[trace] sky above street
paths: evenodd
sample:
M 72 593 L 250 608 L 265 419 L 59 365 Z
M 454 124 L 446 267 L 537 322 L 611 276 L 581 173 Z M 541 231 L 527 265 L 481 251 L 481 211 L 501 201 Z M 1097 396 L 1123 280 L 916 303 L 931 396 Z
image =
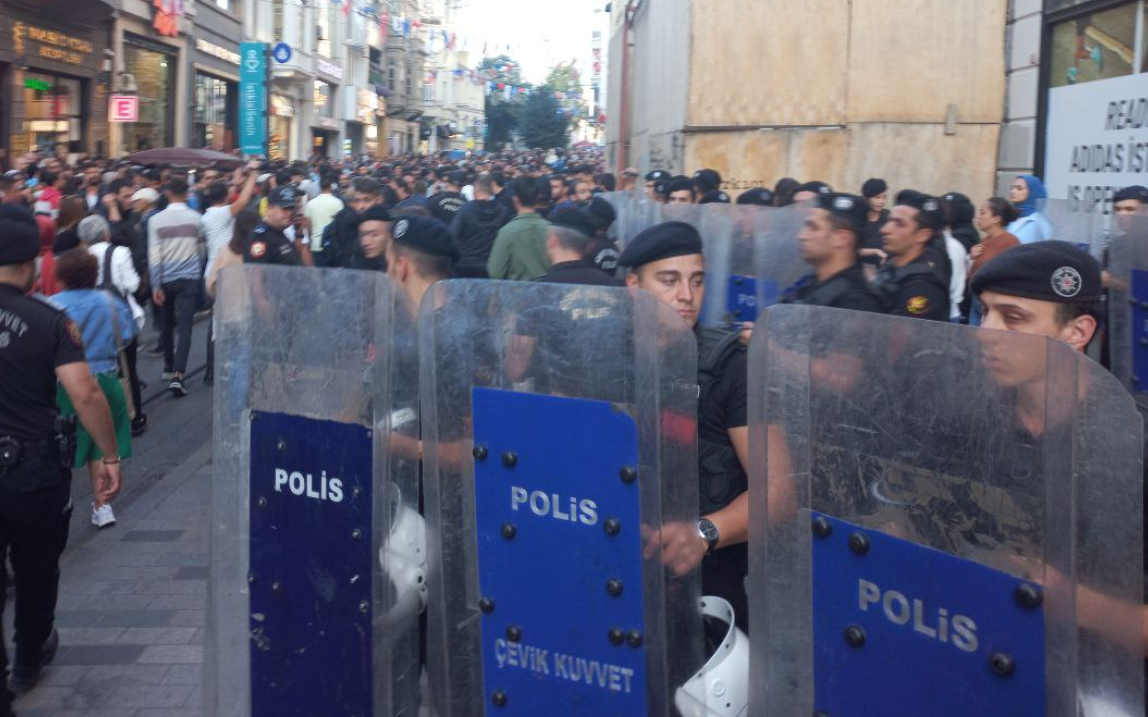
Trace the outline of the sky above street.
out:
M 526 80 L 537 85 L 542 82 L 552 66 L 577 58 L 577 68 L 588 77 L 591 52 L 591 34 L 596 28 L 603 31 L 603 55 L 606 51 L 609 16 L 602 11 L 608 0 L 462 0 L 454 25 L 457 33 L 466 37 L 469 42 L 468 49 L 475 65 L 481 59 L 484 43 L 490 56 L 506 53 L 521 63 Z

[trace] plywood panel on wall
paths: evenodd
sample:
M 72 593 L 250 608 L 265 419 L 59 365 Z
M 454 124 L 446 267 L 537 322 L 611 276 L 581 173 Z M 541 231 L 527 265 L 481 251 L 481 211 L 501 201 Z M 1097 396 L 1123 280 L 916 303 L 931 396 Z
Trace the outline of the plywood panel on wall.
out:
M 955 104 L 959 122 L 1000 122 L 1003 112 L 1007 0 L 875 0 L 853 0 L 848 75 L 848 115 L 851 122 L 895 121 L 908 122 L 944 122 L 949 103 Z
M 844 123 L 846 96 L 849 0 L 668 0 L 672 4 L 692 2 L 691 25 L 691 47 L 681 49 L 690 56 L 688 125 L 694 126 L 763 125 L 820 125 Z

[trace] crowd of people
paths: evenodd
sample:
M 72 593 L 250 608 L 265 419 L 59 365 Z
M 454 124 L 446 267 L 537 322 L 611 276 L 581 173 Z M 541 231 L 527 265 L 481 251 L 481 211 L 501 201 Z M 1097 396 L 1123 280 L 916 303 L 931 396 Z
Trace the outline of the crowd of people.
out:
M 1053 229 L 1041 209 L 1047 193 L 1037 176 L 1017 176 L 1005 197 L 988 197 L 977 203 L 958 191 L 935 195 L 905 188 L 891 196 L 886 180 L 871 178 L 855 193 L 836 191 L 824 182 L 786 179 L 730 197 L 715 169 L 699 169 L 689 177 L 654 168 L 642 177 L 635 167 L 611 175 L 598 152 L 561 154 L 528 150 L 452 159 L 410 155 L 379 161 L 239 162 L 223 167 L 139 167 L 123 161 L 82 161 L 76 166 L 30 154 L 0 179 L 0 222 L 34 225 L 40 246 L 33 290 L 61 309 L 107 404 L 113 426 L 87 432 L 81 419 L 73 467 L 87 467 L 93 483 L 92 523 L 102 528 L 116 521 L 109 502 L 118 489 L 118 462 L 131 453 L 131 440 L 149 427 L 141 403 L 140 351 L 163 357 L 163 380 L 176 399 L 188 395 L 188 364 L 198 313 L 221 301 L 218 278 L 225 268 L 242 264 L 276 264 L 384 272 L 417 303 L 434 282 L 453 277 L 635 287 L 648 290 L 696 326 L 704 299 L 705 239 L 691 224 L 674 220 L 650 226 L 620 247 L 616 239 L 616 193 L 659 205 L 726 204 L 802 208 L 802 227 L 794 239 L 810 273 L 783 291 L 782 301 L 1020 330 L 1024 321 L 975 298 L 989 286 L 1011 296 L 1009 286 L 1039 286 L 1029 299 L 1057 305 L 1048 334 L 1083 349 L 1102 323 L 1098 264 L 1084 251 L 1053 239 Z M 701 479 L 726 486 L 703 510 L 694 536 L 661 535 L 669 560 L 683 566 L 701 563 L 706 592 L 729 599 L 743 628 L 746 616 L 748 439 L 745 333 L 711 339 L 699 334 L 703 370 L 699 430 L 702 452 Z M 1148 212 L 1148 188 L 1131 186 L 1115 194 L 1117 221 Z M 1051 250 L 1071 269 L 1066 275 L 1031 278 Z M 65 418 L 85 411 L 62 380 L 56 401 Z M 210 323 L 200 331 L 207 346 L 206 385 L 214 382 L 214 344 Z M 143 346 L 149 321 L 159 340 Z

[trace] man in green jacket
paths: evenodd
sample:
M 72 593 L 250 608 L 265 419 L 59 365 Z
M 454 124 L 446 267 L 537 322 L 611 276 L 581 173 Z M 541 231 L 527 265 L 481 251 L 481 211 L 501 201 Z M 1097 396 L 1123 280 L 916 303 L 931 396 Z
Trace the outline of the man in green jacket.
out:
M 548 222 L 533 210 L 540 191 L 538 180 L 524 175 L 514 180 L 511 185 L 513 202 L 518 215 L 498 232 L 487 263 L 488 275 L 493 279 L 532 281 L 546 273 L 550 265 L 546 250 Z

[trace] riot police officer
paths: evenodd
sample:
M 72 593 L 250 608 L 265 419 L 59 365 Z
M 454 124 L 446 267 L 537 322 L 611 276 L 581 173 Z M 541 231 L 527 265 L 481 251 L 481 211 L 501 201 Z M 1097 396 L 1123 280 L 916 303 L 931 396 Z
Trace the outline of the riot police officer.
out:
M 803 259 L 813 268 L 813 272 L 799 282 L 796 291 L 783 299 L 784 303 L 806 304 L 837 308 L 885 313 L 880 296 L 865 278 L 859 259 L 861 237 L 867 220 L 868 204 L 860 197 L 847 194 L 836 193 L 819 195 L 814 201 L 816 205 L 808 209 L 798 238 Z
M 912 190 L 905 190 L 898 194 L 896 203 L 881 230 L 884 251 L 888 254 L 888 260 L 879 272 L 875 284 L 886 300 L 888 312 L 893 315 L 947 321 L 950 313 L 949 278 L 940 255 L 933 248 L 936 234 L 943 226 L 940 200 Z
M 748 623 L 748 603 L 744 582 L 748 568 L 748 503 L 747 352 L 738 334 L 696 328 L 705 292 L 705 276 L 701 237 L 695 228 L 683 222 L 673 221 L 655 225 L 637 234 L 624 250 L 618 262 L 629 269 L 626 286 L 647 290 L 677 311 L 699 336 L 699 368 L 698 441 L 700 493 L 700 517 L 695 525 L 665 525 L 658 539 L 666 563 L 683 575 L 701 562 L 703 594 L 720 596 L 733 605 L 738 626 L 745 630 Z
M 29 216 L 5 207 L 0 208 L 0 566 L 8 555 L 14 571 L 16 594 L 15 635 L 16 649 L 11 685 L 18 693 L 32 688 L 59 645 L 53 622 L 59 581 L 58 560 L 66 544 L 71 511 L 70 488 L 74 427 L 62 422 L 56 402 L 57 379 L 73 402 L 78 416 L 105 458 L 97 467 L 97 486 L 106 500 L 118 494 L 121 476 L 118 457 L 117 442 L 109 407 L 85 360 L 81 331 L 62 311 L 26 294 L 34 285 L 40 234 Z M 12 692 L 0 681 L 0 717 L 10 716 Z M 0 676 L 8 674 L 5 650 L 0 647 Z M 5 594 L 7 573 L 0 567 L 0 595 Z M 0 645 L 5 645 L 0 627 Z
M 286 265 L 302 265 L 302 258 L 294 243 L 284 232 L 294 223 L 297 206 L 297 194 L 295 189 L 289 186 L 281 186 L 272 191 L 269 196 L 266 216 L 245 240 L 244 262 Z

